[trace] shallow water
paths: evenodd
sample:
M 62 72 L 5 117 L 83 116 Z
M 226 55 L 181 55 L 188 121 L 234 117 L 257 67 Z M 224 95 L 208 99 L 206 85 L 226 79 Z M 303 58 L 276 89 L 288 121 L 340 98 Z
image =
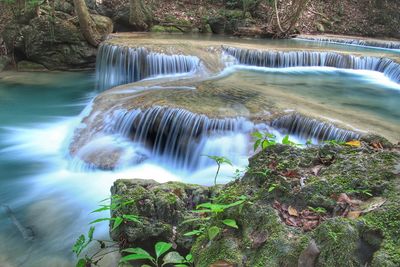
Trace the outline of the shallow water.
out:
M 71 252 L 71 246 L 77 237 L 89 229 L 87 223 L 100 215 L 89 215 L 90 211 L 96 208 L 98 201 L 108 196 L 110 187 L 116 178 L 151 178 L 161 182 L 172 180 L 181 180 L 193 183 L 212 184 L 215 166 L 205 164 L 206 168 L 190 173 L 153 162 L 149 160 L 137 166 L 123 166 L 115 172 L 107 171 L 84 171 L 71 168 L 67 155 L 67 149 L 72 132 L 82 119 L 80 114 L 95 95 L 95 79 L 93 73 L 2 73 L 0 77 L 0 204 L 9 205 L 22 225 L 33 228 L 36 238 L 32 241 L 25 240 L 0 205 L 0 262 L 0 266 L 28 266 L 32 267 L 53 266 L 74 266 L 74 258 Z M 313 68 L 274 69 L 246 67 L 235 67 L 216 79 L 216 83 L 233 86 L 251 86 L 275 97 L 286 95 L 305 99 L 304 103 L 313 103 L 333 109 L 349 111 L 360 116 L 370 116 L 399 127 L 400 123 L 400 114 L 397 106 L 400 101 L 399 85 L 393 83 L 378 73 L 373 72 Z M 233 156 L 236 167 L 224 167 L 219 182 L 227 182 L 232 179 L 234 170 L 245 167 L 251 146 L 248 135 L 239 133 L 231 136 L 220 136 L 208 140 L 205 150 L 211 154 L 219 146 L 218 154 Z M 107 238 L 107 224 L 97 226 L 96 236 Z M 350 47 L 350 51 L 365 51 L 358 47 Z M 286 41 L 276 43 L 277 47 L 284 46 Z M 254 41 L 244 40 L 244 42 L 263 42 L 260 40 Z M 230 149 L 238 143 L 243 145 Z M 236 82 L 240 80 L 242 85 Z

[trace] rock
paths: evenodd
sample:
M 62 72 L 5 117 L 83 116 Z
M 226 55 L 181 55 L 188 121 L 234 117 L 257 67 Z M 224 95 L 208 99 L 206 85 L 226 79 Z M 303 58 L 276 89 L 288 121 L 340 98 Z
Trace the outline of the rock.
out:
M 298 267 L 314 267 L 316 263 L 316 262 L 318 255 L 319 257 L 320 251 L 316 244 L 314 240 L 311 240 L 308 246 L 300 255 L 298 263 Z
M 177 245 L 181 249 L 188 251 L 193 243 L 194 238 L 183 236 L 183 234 L 190 231 L 187 224 L 181 224 L 184 220 L 197 217 L 190 212 L 197 204 L 209 201 L 214 192 L 215 188 L 196 185 L 185 184 L 178 182 L 170 182 L 162 184 L 158 183 L 153 180 L 148 180 L 134 179 L 132 180 L 117 180 L 111 189 L 112 195 L 119 195 L 126 201 L 134 200 L 133 204 L 125 207 L 121 210 L 113 211 L 112 215 L 130 214 L 139 215 L 141 223 L 136 223 L 130 222 L 123 225 L 111 233 L 112 239 L 118 241 L 122 238 L 129 244 L 153 249 L 154 244 L 159 241 L 163 241 L 170 242 Z
M 56 16 L 52 22 L 45 16 L 35 17 L 27 21 L 19 22 L 13 21 L 8 24 L 2 34 L 7 47 L 9 51 L 14 51 L 15 56 L 17 61 L 24 60 L 28 60 L 45 66 L 47 69 L 54 70 L 86 69 L 94 67 L 96 55 L 96 48 L 89 45 L 81 34 L 77 20 L 69 14 L 64 12 L 56 11 Z M 99 32 L 104 36 L 112 32 L 112 21 L 108 18 L 97 15 L 91 15 L 95 22 Z
M 25 60 L 21 61 L 19 61 L 17 65 L 18 71 L 26 72 L 43 71 L 48 71 L 43 65 L 29 61 Z
M 10 58 L 6 56 L 0 56 L 0 72 L 4 70 L 10 62 Z
M 324 26 L 320 23 L 315 23 L 315 25 L 318 31 L 321 32 L 325 32 L 325 30 Z
M 222 34 L 225 32 L 225 28 L 226 20 L 224 17 L 213 17 L 208 20 L 208 23 L 210 26 L 212 33 L 217 34 Z

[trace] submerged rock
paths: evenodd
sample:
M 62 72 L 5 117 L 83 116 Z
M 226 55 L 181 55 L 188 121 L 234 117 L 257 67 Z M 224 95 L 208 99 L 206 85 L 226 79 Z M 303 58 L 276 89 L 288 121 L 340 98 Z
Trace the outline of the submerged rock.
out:
M 123 246 L 145 246 L 161 240 L 172 242 L 180 252 L 191 248 L 195 266 L 398 266 L 400 262 L 400 244 L 398 239 L 400 226 L 400 196 L 399 192 L 400 176 L 396 169 L 400 162 L 400 147 L 392 145 L 383 138 L 369 136 L 360 143 L 347 145 L 331 144 L 301 148 L 285 145 L 275 145 L 267 148 L 251 158 L 248 169 L 243 178 L 228 184 L 210 200 L 211 190 L 207 188 L 179 183 L 160 184 L 143 180 L 118 180 L 112 190 L 113 194 L 118 194 L 127 199 L 135 199 L 135 204 L 125 210 L 114 211 L 113 216 L 132 213 L 143 216 L 143 224 L 128 224 L 112 235 L 115 240 L 124 240 Z M 202 231 L 195 241 L 183 242 L 180 238 L 184 232 L 199 229 L 198 223 L 188 223 L 182 228 L 179 223 L 185 218 L 192 218 L 200 213 L 189 213 L 194 206 L 203 202 L 229 206 L 214 214 L 204 213 L 200 216 L 211 218 L 204 222 Z M 223 221 L 227 219 L 234 220 L 236 226 L 229 226 Z M 239 199 L 244 200 L 237 205 L 231 204 Z M 197 201 L 193 201 L 193 196 L 198 196 Z

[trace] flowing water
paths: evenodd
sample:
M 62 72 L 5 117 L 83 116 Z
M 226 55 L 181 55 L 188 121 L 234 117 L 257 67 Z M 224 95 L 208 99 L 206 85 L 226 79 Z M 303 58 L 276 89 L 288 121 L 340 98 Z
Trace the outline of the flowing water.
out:
M 144 62 L 136 66 L 137 61 L 127 62 L 114 59 L 115 64 L 121 68 L 139 68 L 142 75 L 135 77 L 132 72 L 126 73 L 123 81 L 112 75 L 106 78 L 97 73 L 3 73 L 0 78 L 0 266 L 27 266 L 31 267 L 56 266 L 74 266 L 74 258 L 71 252 L 71 247 L 77 237 L 88 230 L 87 223 L 100 215 L 88 214 L 97 207 L 98 201 L 108 196 L 110 187 L 116 178 L 150 178 L 161 182 L 174 180 L 211 185 L 216 167 L 205 155 L 225 155 L 234 162 L 234 167 L 224 166 L 219 182 L 223 183 L 231 180 L 235 169 L 244 167 L 251 152 L 250 132 L 256 129 L 271 131 L 280 138 L 287 133 L 293 133 L 292 139 L 299 142 L 311 137 L 317 139 L 336 137 L 346 140 L 359 137 L 352 132 L 345 131 L 302 117 L 287 117 L 274 121 L 270 125 L 253 122 L 241 116 L 225 119 L 212 118 L 182 109 L 168 109 L 158 106 L 147 109 L 117 110 L 111 113 L 109 122 L 103 130 L 104 134 L 80 150 L 83 155 L 99 149 L 106 152 L 113 145 L 124 152 L 115 171 L 94 169 L 69 156 L 68 147 L 75 128 L 80 126 L 81 119 L 91 111 L 93 98 L 98 92 L 96 88 L 102 80 L 109 83 L 102 88 L 162 74 L 192 73 L 199 64 L 198 58 L 179 55 L 167 57 L 146 51 Z M 366 117 L 373 117 L 400 128 L 400 114 L 397 106 L 400 101 L 400 86 L 381 73 L 364 70 L 341 70 L 323 67 L 271 68 L 248 66 L 231 66 L 211 81 L 219 88 L 234 88 L 240 97 L 251 89 L 253 93 L 269 92 L 272 99 L 287 95 L 288 101 L 280 101 L 290 109 L 305 109 L 312 103 L 338 110 L 343 110 L 348 114 L 361 114 Z M 96 236 L 107 238 L 107 224 L 97 226 Z M 220 93 L 228 101 L 239 101 L 236 96 Z M 185 87 L 181 90 L 192 94 L 193 88 Z M 132 53 L 124 49 L 121 53 Z M 287 46 L 287 40 L 280 45 Z M 111 266 L 109 262 L 103 266 Z

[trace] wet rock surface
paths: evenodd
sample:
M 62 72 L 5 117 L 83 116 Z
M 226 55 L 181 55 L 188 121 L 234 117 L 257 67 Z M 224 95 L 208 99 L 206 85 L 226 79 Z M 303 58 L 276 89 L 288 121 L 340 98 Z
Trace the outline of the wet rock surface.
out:
M 330 144 L 301 148 L 285 145 L 276 145 L 269 147 L 252 157 L 246 173 L 242 178 L 228 184 L 210 200 L 210 190 L 204 187 L 174 183 L 159 184 L 151 181 L 141 180 L 118 180 L 112 190 L 113 194 L 119 194 L 130 199 L 135 199 L 135 203 L 129 210 L 117 211 L 122 213 L 131 212 L 144 216 L 144 223 L 124 226 L 120 231 L 113 234 L 114 239 L 120 241 L 122 246 L 144 246 L 159 239 L 172 242 L 181 250 L 191 249 L 196 266 L 220 266 L 221 262 L 228 266 L 366 266 L 396 266 L 400 264 L 399 242 L 397 238 L 400 229 L 399 196 L 399 187 L 400 177 L 396 167 L 400 162 L 399 147 L 391 144 L 381 137 L 368 136 L 363 138 L 360 143 L 338 144 Z M 204 230 L 194 241 L 184 242 L 178 238 L 171 240 L 171 236 L 179 237 L 185 232 L 199 229 L 199 223 L 188 223 L 182 228 L 178 225 L 185 218 L 191 218 L 198 215 L 209 218 L 203 226 Z M 230 206 L 217 213 L 189 213 L 195 206 L 203 202 Z M 230 227 L 222 222 L 227 219 L 234 219 L 238 227 Z M 210 238 L 210 229 L 216 227 L 221 230 Z M 229 205 L 239 199 L 245 199 L 238 205 Z

